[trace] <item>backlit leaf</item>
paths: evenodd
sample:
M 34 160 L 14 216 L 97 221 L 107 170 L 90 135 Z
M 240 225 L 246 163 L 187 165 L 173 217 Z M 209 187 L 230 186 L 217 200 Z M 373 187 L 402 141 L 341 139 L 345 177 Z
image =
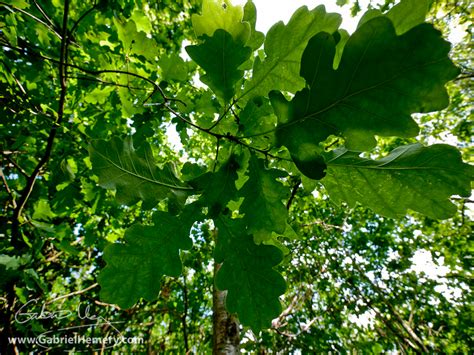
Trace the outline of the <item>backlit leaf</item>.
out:
M 251 327 L 253 331 L 257 332 L 262 329 L 270 327 L 272 319 L 276 318 L 281 313 L 281 305 L 278 297 L 285 292 L 286 286 L 284 279 L 273 267 L 279 264 L 283 258 L 283 254 L 277 247 L 270 245 L 256 245 L 252 237 L 247 234 L 239 221 L 221 217 L 216 222 L 218 233 L 215 255 L 215 261 L 222 264 L 216 276 L 216 286 L 221 290 L 227 290 L 226 305 L 229 312 L 238 314 L 239 319 L 242 324 Z
M 201 81 L 210 87 L 214 92 L 218 96 L 227 102 L 234 96 L 236 83 L 243 77 L 244 72 L 238 69 L 250 56 L 252 50 L 235 41 L 230 34 L 223 30 L 218 29 L 211 38 L 204 34 L 204 42 L 198 45 L 187 46 L 186 50 L 191 58 L 205 70 L 206 74 L 201 77 Z
M 357 153 L 344 150 L 335 150 L 327 163 L 328 167 L 326 176 L 322 181 L 332 199 L 338 202 L 346 201 L 352 207 L 358 202 L 380 214 L 391 217 L 400 217 L 405 215 L 409 209 L 422 213 L 432 218 L 443 219 L 451 217 L 456 211 L 456 206 L 449 201 L 449 197 L 456 195 L 468 197 L 471 193 L 470 181 L 474 178 L 474 167 L 463 163 L 459 151 L 454 147 L 447 145 L 436 145 L 425 147 L 419 144 L 414 144 L 397 148 L 386 157 L 376 161 L 359 157 Z
M 155 163 L 150 146 L 146 143 L 142 143 L 138 150 L 134 149 L 131 137 L 122 140 L 118 138 L 114 138 L 109 141 L 99 140 L 92 142 L 89 148 L 94 173 L 99 176 L 99 185 L 105 189 L 116 189 L 116 198 L 119 203 L 129 205 L 133 205 L 142 199 L 144 208 L 152 208 L 161 200 L 167 197 L 170 193 L 187 192 L 193 189 L 184 185 L 176 176 L 174 170 L 170 164 L 166 164 L 161 170 Z
M 238 179 L 237 170 L 239 166 L 235 156 L 231 156 L 228 161 L 223 164 L 217 172 L 207 172 L 204 174 L 189 182 L 189 184 L 195 188 L 197 192 L 202 194 L 200 202 L 203 207 L 208 207 L 209 211 L 208 215 L 211 219 L 215 217 L 225 209 L 229 201 L 236 197 L 237 191 L 235 181 Z
M 311 39 L 302 58 L 301 74 L 306 80 L 307 87 L 296 94 L 289 104 L 280 94 L 273 94 L 271 98 L 279 118 L 279 125 L 276 132 L 279 144 L 286 146 L 295 160 L 307 162 L 313 159 L 317 160 L 319 144 L 332 135 L 341 135 L 345 137 L 347 147 L 352 150 L 368 150 L 375 145 L 375 135 L 409 137 L 417 136 L 418 127 L 410 114 L 417 112 L 428 112 L 445 108 L 449 102 L 444 84 L 458 74 L 458 70 L 448 58 L 449 44 L 442 39 L 441 34 L 430 25 L 426 24 L 420 25 L 401 36 L 396 36 L 392 23 L 384 17 L 377 17 L 363 25 L 349 39 L 343 51 L 342 58 L 337 70 L 333 70 L 335 50 L 335 41 L 333 36 L 327 33 L 320 33 Z
M 264 165 L 264 161 L 252 156 L 249 162 L 248 175 L 249 178 L 242 188 L 239 193 L 244 199 L 240 208 L 240 212 L 245 213 L 244 222 L 247 226 L 247 231 L 252 234 L 257 244 L 272 238 L 272 232 L 283 234 L 285 230 L 288 212 L 282 200 L 288 198 L 288 189 L 276 180 L 287 175 L 285 172 L 274 169 L 267 169 Z
M 104 258 L 107 264 L 98 277 L 101 288 L 101 297 L 104 301 L 118 305 L 122 308 L 128 308 L 132 306 L 141 298 L 151 301 L 155 300 L 160 290 L 160 280 L 163 275 L 178 277 L 182 271 L 182 265 L 178 250 L 191 248 L 192 242 L 189 236 L 191 226 L 199 217 L 199 213 L 193 206 L 189 206 L 177 217 L 165 212 L 156 212 L 153 217 L 154 226 L 145 226 L 140 224 L 134 225 L 127 230 L 124 237 L 125 243 L 116 243 L 108 245 L 104 251 Z
M 197 37 L 205 35 L 211 38 L 218 29 L 223 30 L 230 34 L 237 43 L 246 44 L 250 36 L 251 28 L 249 23 L 243 21 L 244 12 L 242 6 L 233 6 L 229 0 L 218 1 L 220 0 L 203 0 L 202 5 L 202 15 L 193 14 L 192 19 L 193 27 Z
M 269 30 L 265 40 L 264 46 L 266 58 L 262 61 L 257 57 L 254 65 L 252 79 L 245 85 L 245 89 L 241 97 L 247 96 L 247 99 L 257 96 L 266 96 L 272 90 L 278 90 L 296 92 L 304 87 L 304 80 L 299 76 L 301 56 L 310 38 L 316 34 L 323 31 L 331 33 L 336 30 L 341 22 L 340 14 L 326 13 L 324 6 L 319 6 L 310 11 L 304 6 L 297 10 L 290 19 L 286 26 L 280 21 Z
M 251 33 L 250 38 L 246 44 L 249 47 L 254 50 L 260 48 L 264 41 L 265 37 L 263 33 L 255 30 L 257 19 L 257 12 L 255 4 L 250 0 L 248 0 L 244 7 L 244 11 L 243 20 L 244 21 L 249 23 L 251 27 Z

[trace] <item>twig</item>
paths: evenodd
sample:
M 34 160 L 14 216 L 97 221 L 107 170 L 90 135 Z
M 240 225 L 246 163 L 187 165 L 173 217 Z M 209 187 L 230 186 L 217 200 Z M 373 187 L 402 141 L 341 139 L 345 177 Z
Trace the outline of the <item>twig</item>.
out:
M 8 183 L 4 175 L 2 167 L 0 165 L 0 174 L 5 187 L 7 192 L 11 199 L 13 208 L 15 209 L 16 207 L 16 202 L 14 198 L 13 194 L 9 187 Z
M 29 176 L 25 170 L 18 165 L 13 159 L 9 157 L 10 156 L 4 153 L 6 152 L 2 152 L 2 156 L 3 155 L 5 159 L 7 159 L 9 163 L 10 163 L 17 169 L 18 169 L 21 174 L 27 178 L 29 178 Z
M 80 80 L 96 82 L 105 85 L 113 86 L 122 87 L 134 90 L 145 91 L 149 90 L 148 89 L 141 87 L 134 87 L 127 85 L 110 82 L 99 79 L 95 77 L 81 76 L 73 76 L 69 75 L 70 78 L 72 78 Z
M 17 206 L 14 211 L 12 225 L 12 237 L 11 242 L 14 247 L 19 247 L 20 235 L 19 226 L 20 228 L 20 217 L 30 195 L 32 191 L 37 178 L 45 164 L 47 163 L 50 158 L 58 127 L 59 127 L 63 119 L 67 90 L 67 66 L 68 54 L 67 27 L 69 12 L 69 0 L 65 0 L 64 4 L 64 8 L 60 54 L 59 67 L 60 95 L 58 105 L 57 118 L 50 130 L 44 154 L 36 166 L 31 175 L 28 179 L 25 187 L 19 199 Z
M 47 28 L 53 33 L 60 39 L 62 40 L 61 35 L 52 27 L 37 17 L 30 13 L 11 4 L 6 3 L 4 2 L 0 2 L 0 6 L 3 6 L 7 8 L 11 8 L 18 12 L 19 12 L 31 18 L 35 21 L 43 25 Z
M 325 230 L 336 229 L 340 230 L 344 230 L 344 228 L 340 226 L 331 224 L 328 224 L 322 221 L 318 220 L 309 223 L 301 225 L 303 227 L 307 227 L 315 225 L 319 225 L 323 227 Z
M 234 110 L 232 106 L 231 109 L 231 111 L 233 114 L 235 118 L 238 125 L 240 125 L 240 118 Z
M 36 7 L 42 15 L 47 22 L 48 22 L 52 29 L 53 28 L 56 32 L 56 26 L 49 17 L 39 3 L 35 0 L 33 0 Z
M 407 321 L 405 321 L 388 300 L 385 300 L 385 304 L 398 321 L 401 326 L 413 341 L 416 344 L 426 353 L 430 352 L 426 346 L 423 341 L 415 332 L 410 326 Z M 372 286 L 380 295 L 384 296 L 385 292 L 376 284 L 369 278 L 365 274 L 355 262 L 352 258 L 352 265 L 365 280 L 372 285 Z M 412 346 L 411 342 L 409 342 Z
M 468 199 L 470 198 L 455 197 L 451 197 L 451 200 L 460 201 L 462 201 L 466 203 L 474 203 L 474 200 Z
M 120 307 L 117 305 L 106 303 L 96 300 L 94 300 L 94 303 L 100 306 L 113 307 L 119 310 L 120 310 Z
M 44 303 L 47 305 L 66 298 L 77 295 L 82 294 L 100 285 L 97 283 L 95 283 L 90 286 L 84 289 L 72 292 L 68 294 L 64 295 L 58 297 L 53 299 L 46 302 Z
M 188 306 L 188 293 L 186 285 L 186 277 L 184 273 L 183 274 L 183 287 L 182 285 L 183 291 L 184 311 L 184 312 L 181 318 L 183 331 L 183 335 L 184 341 L 185 351 L 188 352 L 189 350 L 187 327 Z
M 213 172 L 215 172 L 217 167 L 219 154 L 220 146 L 220 138 L 217 138 L 216 148 L 216 152 L 214 162 Z
M 24 88 L 20 82 L 16 77 L 12 71 L 4 60 L 1 60 L 2 63 L 7 71 L 12 77 L 16 83 L 23 95 L 27 96 L 27 93 Z
M 212 126 L 206 129 L 209 131 L 210 131 L 218 125 L 225 117 L 235 103 L 235 101 L 233 101 L 226 109 L 222 114 L 217 120 L 214 124 L 210 125 Z
M 299 178 L 298 180 L 295 185 L 294 185 L 289 199 L 286 206 L 287 210 L 289 210 L 294 199 L 301 184 L 301 180 Z
M 97 6 L 97 4 L 98 3 L 94 2 L 94 5 L 82 14 L 77 21 L 75 21 L 70 31 L 71 35 L 74 34 L 75 31 L 79 25 L 82 20 L 93 11 L 94 11 Z
M 458 81 L 468 79 L 474 78 L 474 73 L 471 73 L 463 75 L 456 77 L 458 78 L 453 79 L 453 81 Z
M 237 137 L 230 134 L 219 134 L 211 131 L 217 122 L 208 128 L 202 128 L 180 114 L 168 105 L 169 102 L 174 101 L 184 104 L 183 100 L 167 97 L 162 88 L 152 80 L 139 74 L 127 71 L 107 69 L 108 70 L 94 70 L 81 67 L 77 65 L 65 63 L 65 66 L 69 68 L 73 68 L 88 74 L 95 75 L 99 75 L 109 73 L 113 73 L 132 76 L 143 80 L 153 85 L 154 89 L 153 92 L 143 101 L 145 102 L 157 92 L 159 92 L 164 101 L 161 105 L 178 118 L 185 123 L 198 130 L 206 133 L 214 137 L 228 140 L 243 146 L 251 150 L 262 154 L 268 157 L 279 160 L 291 161 L 291 160 L 270 154 L 268 149 L 262 149 L 249 145 L 240 139 L 252 137 L 253 136 L 244 137 Z M 3 42 L 4 45 L 9 48 L 20 52 L 26 55 L 33 55 L 39 58 L 60 64 L 56 59 L 48 57 L 30 50 L 26 53 L 25 49 L 15 47 L 8 43 Z M 156 104 L 149 104 L 145 103 L 144 106 L 151 106 Z M 261 133 L 254 136 L 262 135 L 266 133 Z M 272 132 L 277 129 L 276 128 L 272 130 Z

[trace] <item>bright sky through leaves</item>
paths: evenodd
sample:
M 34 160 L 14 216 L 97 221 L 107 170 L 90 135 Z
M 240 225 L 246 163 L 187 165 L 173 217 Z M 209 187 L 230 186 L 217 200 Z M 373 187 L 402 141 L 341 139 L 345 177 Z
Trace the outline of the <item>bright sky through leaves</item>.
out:
M 343 23 L 341 27 L 349 31 L 350 33 L 354 31 L 360 17 L 364 12 L 368 5 L 369 1 L 365 0 L 359 2 L 362 10 L 358 16 L 354 18 L 350 16 L 350 6 L 338 7 L 335 0 L 255 0 L 254 2 L 257 8 L 257 24 L 256 26 L 259 31 L 267 32 L 272 25 L 281 20 L 282 21 L 287 22 L 296 9 L 302 6 L 306 6 L 311 9 L 319 5 L 325 5 L 327 12 L 335 12 L 341 14 L 343 19 Z M 239 4 L 244 5 L 247 0 L 234 0 L 233 4 Z M 383 3 L 383 1 L 372 1 L 373 5 L 377 5 L 379 3 Z

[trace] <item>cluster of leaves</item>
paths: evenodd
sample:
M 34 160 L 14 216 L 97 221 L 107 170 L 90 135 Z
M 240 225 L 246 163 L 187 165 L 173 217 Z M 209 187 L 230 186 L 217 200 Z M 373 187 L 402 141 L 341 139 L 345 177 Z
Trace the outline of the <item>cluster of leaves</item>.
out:
M 355 290 L 365 288 L 351 282 L 354 274 L 368 272 L 375 260 L 341 271 L 352 294 L 344 300 L 330 283 L 333 276 L 321 272 L 324 266 L 336 271 L 341 259 L 331 257 L 333 248 L 347 250 L 342 259 L 359 250 L 349 244 L 361 234 L 339 233 L 339 238 L 320 229 L 301 231 L 296 220 L 309 208 L 302 203 L 289 212 L 298 191 L 327 193 L 336 204 L 362 205 L 385 217 L 401 217 L 413 210 L 432 218 L 450 218 L 456 211 L 451 195 L 469 196 L 474 168 L 462 162 L 460 151 L 448 145 L 397 145 L 379 155 L 386 136 L 414 138 L 420 129 L 410 114 L 444 109 L 449 101 L 444 85 L 460 73 L 448 57 L 450 46 L 432 25 L 424 23 L 428 2 L 405 0 L 385 13 L 370 10 L 363 16 L 354 35 L 339 28 L 341 16 L 325 12 L 324 6 L 298 9 L 287 24 L 277 23 L 265 35 L 255 30 L 256 8 L 250 0 L 243 8 L 226 1 L 203 0 L 201 13 L 185 19 L 190 25 L 181 25 L 179 18 L 197 10 L 197 3 L 162 1 L 152 4 L 139 1 L 120 1 L 77 4 L 14 0 L 2 5 L 1 44 L 5 50 L 2 56 L 2 114 L 10 120 L 2 129 L 2 178 L 7 189 L 2 192 L 2 232 L 1 287 L 24 304 L 31 297 L 97 287 L 93 280 L 98 267 L 101 301 L 129 308 L 142 299 L 153 302 L 161 292 L 160 303 L 134 307 L 130 313 L 113 310 L 104 315 L 127 321 L 123 329 L 142 329 L 153 313 L 168 313 L 169 329 L 183 325 L 186 351 L 188 333 L 192 332 L 197 343 L 208 344 L 210 334 L 199 334 L 199 319 L 204 326 L 210 300 L 185 286 L 188 282 L 203 290 L 213 282 L 207 269 L 212 248 L 215 263 L 222 264 L 214 280 L 218 288 L 227 291 L 227 309 L 256 332 L 269 327 L 281 312 L 280 298 L 287 287 L 276 265 L 287 265 L 284 276 L 310 285 L 319 267 L 322 284 L 309 289 L 328 304 L 345 304 L 353 312 Z M 341 333 L 332 332 L 317 345 L 301 338 L 310 350 L 356 348 L 362 343 L 334 344 Z M 322 218 L 327 225 L 344 225 L 334 221 L 343 210 L 326 207 L 326 199 L 310 210 L 327 209 Z M 177 153 L 167 145 L 169 127 L 176 128 L 183 148 Z M 181 39 L 192 38 L 191 29 L 197 39 L 185 49 L 193 61 L 184 61 L 179 55 Z M 196 70 L 209 89 L 198 89 L 189 85 Z M 182 273 L 183 266 L 196 269 L 180 282 L 169 281 Z M 37 321 L 32 329 L 22 329 L 23 333 L 44 331 L 48 325 Z M 382 314 L 392 310 L 365 302 L 360 312 L 372 306 Z M 394 222 L 389 222 L 376 235 L 388 235 Z M 134 309 L 142 309 L 141 323 L 134 324 Z M 358 280 L 368 288 L 362 298 L 371 296 L 370 280 Z M 291 342 L 280 348 L 290 350 L 304 347 Z M 317 260 L 297 258 L 303 250 Z M 415 340 L 408 339 L 418 351 L 425 348 Z M 168 285 L 179 286 L 170 299 Z M 265 346 L 277 345 L 281 340 L 269 339 Z M 3 323 L 12 322 L 13 306 Z M 103 254 L 106 266 L 93 260 Z M 381 347 L 391 348 L 394 342 L 381 342 Z M 389 247 L 385 246 L 382 262 L 387 258 Z M 300 293 L 291 285 L 289 295 Z M 316 244 L 311 239 L 313 234 L 320 236 Z M 401 336 L 398 327 L 391 335 Z
M 94 144 L 91 149 L 92 165 L 102 187 L 117 189 L 117 199 L 123 203 L 132 203 L 141 196 L 143 208 L 152 207 L 165 197 L 167 191 L 183 196 L 181 207 L 174 196 L 168 198 L 168 212 L 156 212 L 153 227 L 132 227 L 127 234 L 126 243 L 107 247 L 105 255 L 107 265 L 101 277 L 103 299 L 128 308 L 142 297 L 152 299 L 157 295 L 157 281 L 163 274 L 174 276 L 179 272 L 177 251 L 191 247 L 187 235 L 193 223 L 204 218 L 213 219 L 219 233 L 216 242 L 215 261 L 223 264 L 216 277 L 216 287 L 228 291 L 227 304 L 229 311 L 237 313 L 242 323 L 257 331 L 270 325 L 270 321 L 280 313 L 278 298 L 285 290 L 284 280 L 271 268 L 281 262 L 283 255 L 276 238 L 290 232 L 286 225 L 287 213 L 283 202 L 291 187 L 284 177 L 301 175 L 322 182 L 332 199 L 354 206 L 358 202 L 380 214 L 392 217 L 404 216 L 409 208 L 434 218 L 450 218 L 457 210 L 448 198 L 453 195 L 469 196 L 473 169 L 462 162 L 460 152 L 447 145 L 422 146 L 418 144 L 399 147 L 379 161 L 359 157 L 360 152 L 372 149 L 376 144 L 375 136 L 414 137 L 419 128 L 411 117 L 412 113 L 438 110 L 449 104 L 444 84 L 459 73 L 448 57 L 449 45 L 431 25 L 425 24 L 423 6 L 413 9 L 407 0 L 385 14 L 370 12 L 363 17 L 356 32 L 349 37 L 338 31 L 340 16 L 326 13 L 322 5 L 311 11 L 304 7 L 298 10 L 286 25 L 279 23 L 270 29 L 264 41 L 264 52 L 254 57 L 251 52 L 261 45 L 262 35 L 255 31 L 255 13 L 255 8 L 249 1 L 243 9 L 228 2 L 203 1 L 202 15 L 193 15 L 193 26 L 199 43 L 186 47 L 188 54 L 202 69 L 201 79 L 216 95 L 220 109 L 219 116 L 210 127 L 203 127 L 172 109 L 175 115 L 201 132 L 232 144 L 218 169 L 180 181 L 170 170 L 158 170 L 143 143 L 137 152 L 128 142 L 111 141 Z M 344 139 L 344 145 L 328 152 L 325 145 L 333 135 Z M 138 264 L 145 263 L 143 273 L 132 275 Z M 240 118 L 240 107 L 245 120 L 233 126 L 231 120 Z M 184 204 L 184 198 L 198 196 L 194 204 Z M 244 80 L 244 69 L 252 67 L 250 79 Z M 273 113 L 277 118 L 276 124 L 266 122 Z M 295 93 L 290 102 L 281 92 Z M 269 141 L 264 145 L 257 137 L 264 135 Z M 259 121 L 270 129 L 255 127 Z M 268 159 L 262 160 L 259 153 Z

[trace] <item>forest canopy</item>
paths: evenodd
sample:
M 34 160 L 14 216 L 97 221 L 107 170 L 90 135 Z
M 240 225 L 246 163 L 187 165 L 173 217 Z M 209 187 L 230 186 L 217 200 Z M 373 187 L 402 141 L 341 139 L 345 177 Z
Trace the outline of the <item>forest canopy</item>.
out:
M 1 200 L 0 229 L 1 353 L 97 350 L 101 351 L 202 353 L 275 352 L 469 352 L 472 347 L 471 241 L 472 229 L 472 77 L 472 6 L 469 1 L 389 0 L 362 11 L 358 1 L 336 1 L 362 15 L 353 34 L 341 27 L 341 16 L 320 5 L 298 8 L 287 22 L 277 22 L 265 33 L 257 30 L 257 6 L 250 0 L 240 7 L 227 0 L 156 1 L 126 0 L 103 1 L 9 0 L 0 2 Z M 450 43 L 454 26 L 465 28 L 465 35 Z

